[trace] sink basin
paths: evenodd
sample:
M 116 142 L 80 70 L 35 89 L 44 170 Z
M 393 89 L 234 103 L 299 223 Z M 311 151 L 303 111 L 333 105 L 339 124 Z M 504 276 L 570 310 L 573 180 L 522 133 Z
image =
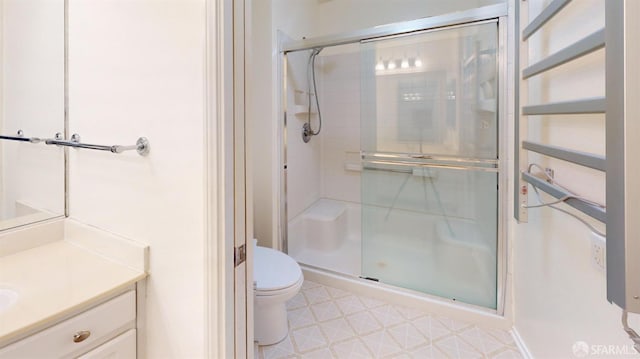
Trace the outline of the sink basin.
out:
M 19 296 L 17 292 L 11 289 L 5 288 L 0 288 L 0 313 L 1 313 L 8 309 L 14 304 L 15 304 L 18 299 Z

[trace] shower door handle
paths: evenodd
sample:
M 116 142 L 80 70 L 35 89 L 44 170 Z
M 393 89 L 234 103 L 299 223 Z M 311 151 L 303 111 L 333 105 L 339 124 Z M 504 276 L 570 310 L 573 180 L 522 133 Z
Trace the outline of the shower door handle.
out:
M 498 166 L 492 166 L 489 167 L 453 164 L 449 163 L 421 163 L 397 161 L 373 160 L 362 160 L 363 169 L 370 170 L 376 170 L 394 172 L 400 172 L 413 173 L 413 169 L 418 168 L 434 168 L 439 169 L 462 170 L 477 171 L 494 172 L 498 172 Z
M 433 157 L 428 155 L 411 155 L 408 157 L 415 159 L 426 159 L 430 160 L 434 158 Z

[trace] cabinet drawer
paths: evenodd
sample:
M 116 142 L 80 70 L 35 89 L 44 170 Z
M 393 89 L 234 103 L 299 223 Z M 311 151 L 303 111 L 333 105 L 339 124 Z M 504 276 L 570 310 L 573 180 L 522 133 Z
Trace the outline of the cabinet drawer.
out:
M 65 358 L 79 355 L 127 330 L 135 327 L 136 307 L 135 302 L 136 298 L 135 291 L 130 291 L 69 319 L 4 348 L 0 350 L 0 358 Z
M 136 359 L 136 329 L 131 329 L 125 333 L 105 343 L 86 354 L 78 358 L 79 359 Z

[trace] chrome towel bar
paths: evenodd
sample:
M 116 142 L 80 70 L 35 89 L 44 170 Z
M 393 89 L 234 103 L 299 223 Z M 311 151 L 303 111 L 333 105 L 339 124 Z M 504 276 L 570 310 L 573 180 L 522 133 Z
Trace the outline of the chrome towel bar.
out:
M 8 136 L 0 135 L 0 139 L 5 140 L 17 141 L 24 142 L 37 143 L 41 142 L 41 139 L 36 137 L 24 137 L 24 133 L 22 130 L 18 130 L 16 136 Z
M 149 154 L 149 143 L 148 139 L 144 137 L 140 137 L 137 141 L 135 145 L 126 146 L 118 145 L 100 145 L 81 143 L 80 140 L 80 135 L 76 134 L 72 134 L 71 140 L 67 141 L 62 139 L 62 133 L 57 133 L 55 139 L 48 139 L 44 142 L 48 145 L 55 145 L 96 150 L 107 151 L 114 153 L 120 153 L 131 150 L 136 150 L 138 154 L 143 156 Z

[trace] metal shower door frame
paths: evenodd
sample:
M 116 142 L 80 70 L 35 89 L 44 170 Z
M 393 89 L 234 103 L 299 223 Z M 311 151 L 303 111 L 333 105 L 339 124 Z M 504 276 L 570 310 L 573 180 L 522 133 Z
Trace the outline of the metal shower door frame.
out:
M 406 36 L 414 33 L 479 23 L 496 19 L 498 28 L 498 98 L 497 103 L 498 119 L 498 217 L 497 260 L 497 309 L 493 309 L 460 302 L 415 291 L 426 298 L 431 298 L 460 306 L 503 316 L 505 312 L 505 305 L 507 288 L 508 216 L 508 169 L 508 132 L 507 116 L 509 112 L 507 84 L 508 78 L 508 53 L 507 49 L 508 29 L 508 4 L 504 3 L 448 14 L 370 28 L 342 34 L 295 41 L 285 41 L 279 37 L 278 76 L 282 81 L 278 98 L 280 106 L 281 121 L 278 121 L 278 141 L 281 145 L 278 157 L 281 171 L 278 191 L 280 195 L 276 210 L 279 215 L 277 234 L 278 234 L 278 248 L 288 254 L 287 170 L 287 114 L 287 53 L 306 50 L 318 47 L 329 47 L 397 36 Z

